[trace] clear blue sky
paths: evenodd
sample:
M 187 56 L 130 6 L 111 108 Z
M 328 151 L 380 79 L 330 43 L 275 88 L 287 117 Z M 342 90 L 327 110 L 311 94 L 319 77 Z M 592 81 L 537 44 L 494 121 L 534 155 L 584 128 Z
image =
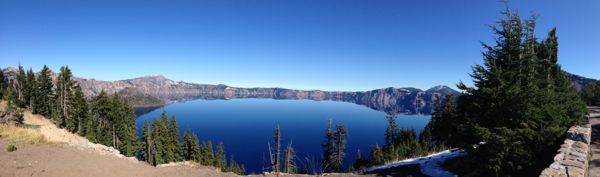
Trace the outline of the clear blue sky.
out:
M 461 80 L 470 83 L 469 72 L 472 65 L 481 62 L 481 47 L 478 41 L 491 42 L 493 35 L 488 26 L 501 18 L 500 12 L 504 7 L 502 2 L 495 0 L 433 1 L 411 0 L 402 1 L 364 0 L 241 0 L 187 1 L 147 0 L 132 1 L 88 0 L 59 1 L 0 0 L 0 67 L 23 65 L 39 70 L 44 63 L 56 70 L 62 65 L 69 65 L 76 76 L 106 80 L 116 80 L 160 74 L 172 79 L 198 83 L 219 84 L 246 87 L 281 87 L 301 89 L 342 90 L 367 90 L 392 86 L 397 87 L 409 86 L 424 89 L 437 85 L 454 85 Z M 537 32 L 542 38 L 551 27 L 557 27 L 560 46 L 559 61 L 567 71 L 593 78 L 600 78 L 600 1 L 594 0 L 565 1 L 561 0 L 513 0 L 510 5 L 527 17 L 534 11 L 539 15 Z

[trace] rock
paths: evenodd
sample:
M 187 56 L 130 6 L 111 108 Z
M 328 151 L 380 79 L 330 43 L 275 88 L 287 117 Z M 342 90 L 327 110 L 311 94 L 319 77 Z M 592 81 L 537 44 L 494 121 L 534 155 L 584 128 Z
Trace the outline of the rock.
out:
M 578 126 L 573 126 L 568 130 L 567 134 L 566 139 L 557 152 L 559 152 L 554 157 L 554 161 L 549 168 L 544 169 L 540 175 L 540 177 L 585 177 L 588 167 L 589 155 L 589 145 L 591 137 L 591 128 Z
M 577 126 L 573 126 L 575 127 L 571 127 L 567 132 L 567 139 L 571 139 L 571 140 L 583 142 L 583 143 L 588 144 L 591 142 L 591 129 L 585 127 Z
M 560 170 L 551 168 L 547 168 L 543 170 L 540 176 L 541 177 L 567 177 L 567 175 L 565 171 L 564 170 Z

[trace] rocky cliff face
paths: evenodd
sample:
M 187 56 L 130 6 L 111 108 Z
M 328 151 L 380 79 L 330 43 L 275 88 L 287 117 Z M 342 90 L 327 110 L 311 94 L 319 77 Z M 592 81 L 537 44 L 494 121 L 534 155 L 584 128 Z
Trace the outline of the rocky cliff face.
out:
M 115 81 L 102 81 L 93 79 L 75 78 L 81 87 L 84 94 L 88 97 L 96 96 L 103 90 L 110 94 L 115 93 L 125 94 L 125 97 L 131 97 L 136 107 L 155 107 L 158 102 L 152 98 L 157 98 L 165 103 L 195 99 L 224 99 L 247 98 L 295 99 L 326 100 L 349 102 L 366 106 L 379 111 L 392 112 L 411 114 L 431 114 L 434 102 L 437 97 L 443 98 L 447 94 L 451 94 L 458 95 L 458 92 L 446 86 L 437 86 L 424 91 L 416 88 L 386 88 L 368 91 L 360 92 L 323 91 L 319 90 L 297 90 L 281 88 L 240 88 L 221 85 L 197 84 L 171 80 L 161 76 L 148 76 L 138 78 Z M 4 70 L 10 78 L 16 76 L 16 69 L 12 68 L 8 68 Z
M 132 79 L 110 82 L 85 79 L 77 79 L 81 86 L 87 96 L 93 96 L 104 90 L 110 93 L 120 92 L 121 90 L 134 88 L 139 92 L 156 97 L 167 102 L 171 102 L 194 99 L 224 99 L 247 98 L 297 99 L 324 100 L 342 101 L 354 103 L 366 106 L 376 110 L 412 114 L 430 114 L 433 108 L 433 104 L 437 96 L 443 97 L 444 95 L 452 93 L 456 95 L 459 93 L 446 86 L 438 86 L 425 91 L 414 88 L 387 88 L 374 90 L 363 92 L 347 92 L 312 90 L 296 90 L 280 88 L 242 88 L 219 85 L 197 84 L 171 80 L 161 76 L 150 76 Z

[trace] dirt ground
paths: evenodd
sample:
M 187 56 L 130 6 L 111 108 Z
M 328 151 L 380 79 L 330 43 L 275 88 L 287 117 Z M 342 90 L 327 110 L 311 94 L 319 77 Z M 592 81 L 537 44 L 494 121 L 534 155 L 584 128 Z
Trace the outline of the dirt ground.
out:
M 193 166 L 154 167 L 145 163 L 137 162 L 109 155 L 104 155 L 93 152 L 78 149 L 65 144 L 53 144 L 31 145 L 26 144 L 22 145 L 17 145 L 17 150 L 13 152 L 6 152 L 3 148 L 0 154 L 0 177 L 27 176 L 50 177 L 86 176 L 95 177 L 118 176 L 126 177 L 143 176 L 179 176 L 183 177 L 200 176 L 220 176 L 227 177 L 236 175 L 228 173 L 222 173 L 213 168 L 201 166 Z M 6 141 L 0 140 L 0 147 L 6 147 Z

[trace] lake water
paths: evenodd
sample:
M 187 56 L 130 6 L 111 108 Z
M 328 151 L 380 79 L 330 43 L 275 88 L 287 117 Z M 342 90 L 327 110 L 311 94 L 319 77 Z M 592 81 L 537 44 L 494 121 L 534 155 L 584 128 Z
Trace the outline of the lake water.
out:
M 151 123 L 153 117 L 159 117 L 164 109 L 171 116 L 176 115 L 181 137 L 186 127 L 188 127 L 199 136 L 200 141 L 212 141 L 215 146 L 220 141 L 224 142 L 226 155 L 229 159 L 232 154 L 238 163 L 244 164 L 247 173 L 259 173 L 269 165 L 262 159 L 268 159 L 268 152 L 267 143 L 271 142 L 272 146 L 274 129 L 278 124 L 281 128 L 282 140 L 282 147 L 286 147 L 287 143 L 291 141 L 299 159 L 303 161 L 307 157 L 314 157 L 318 159 L 322 156 L 322 149 L 320 145 L 324 142 L 325 131 L 329 120 L 333 120 L 333 124 L 342 124 L 347 126 L 349 134 L 347 139 L 346 158 L 346 165 L 354 160 L 357 150 L 360 149 L 363 157 L 367 157 L 371 146 L 377 143 L 383 146 L 384 138 L 384 133 L 387 125 L 386 114 L 369 108 L 351 103 L 330 101 L 296 100 L 250 99 L 234 99 L 232 100 L 196 100 L 171 104 L 138 117 L 136 123 L 139 130 L 146 119 Z M 430 115 L 398 115 L 397 120 L 400 128 L 413 128 L 419 133 L 430 120 Z

